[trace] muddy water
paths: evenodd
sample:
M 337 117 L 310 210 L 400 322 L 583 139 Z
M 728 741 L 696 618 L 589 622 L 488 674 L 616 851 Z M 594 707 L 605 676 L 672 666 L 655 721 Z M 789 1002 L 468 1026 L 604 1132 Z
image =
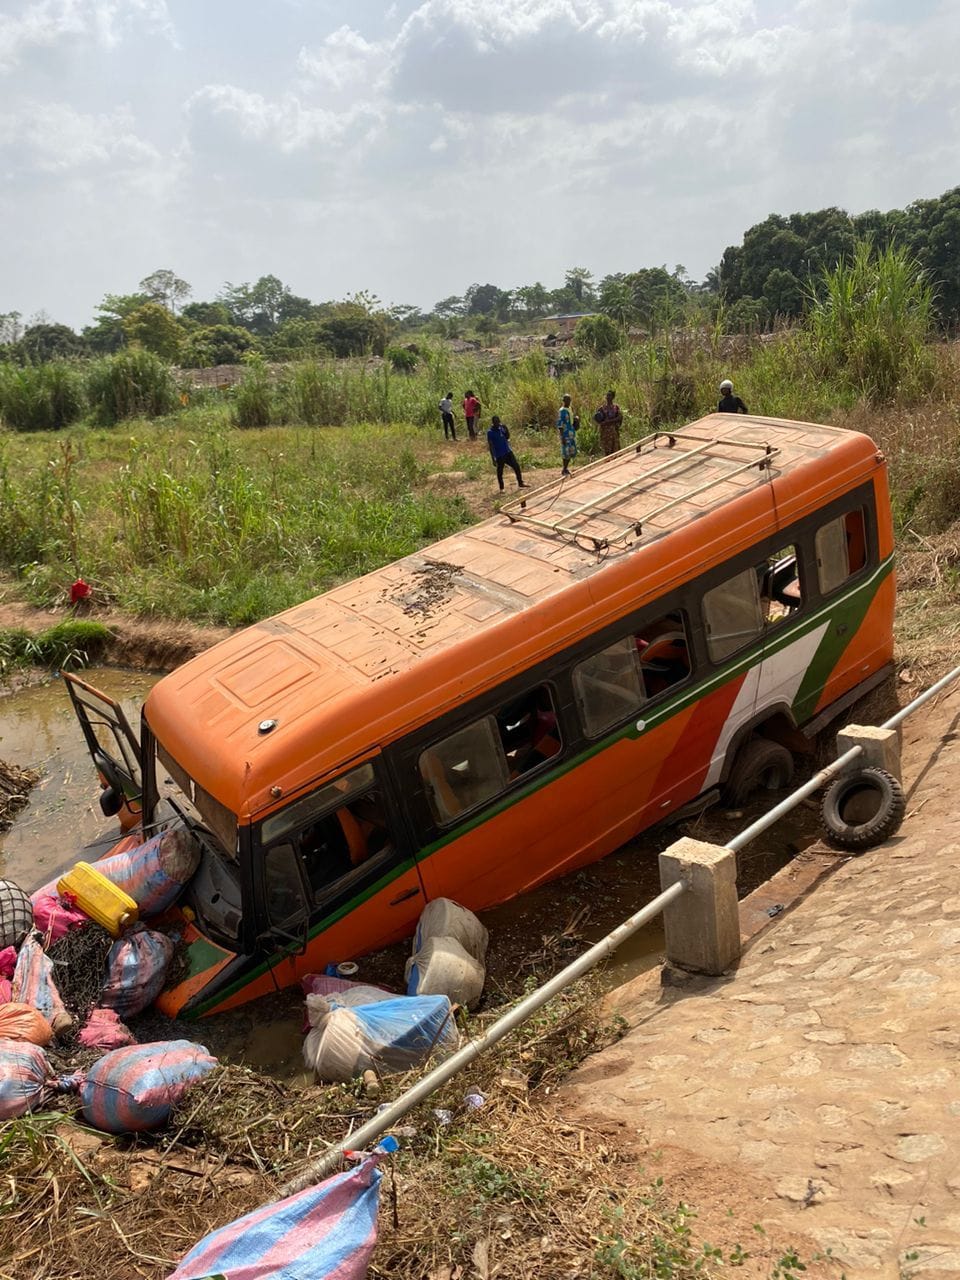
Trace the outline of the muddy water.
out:
M 683 833 L 722 843 L 768 809 L 772 798 L 764 795 L 743 811 L 733 814 L 714 808 L 692 823 L 645 833 L 601 862 L 482 914 L 491 937 L 485 1003 L 489 1007 L 519 995 L 532 974 L 544 981 L 659 893 L 657 854 Z M 107 848 L 117 837 L 98 809 L 96 777 L 62 680 L 54 679 L 0 698 L 0 759 L 42 770 L 44 776 L 12 828 L 0 838 L 0 872 L 31 890 L 76 860 L 85 845 L 102 838 Z M 304 1079 L 300 1053 L 303 1002 L 294 990 L 198 1023 L 172 1025 L 150 1011 L 134 1027 L 140 1039 L 182 1035 L 204 1041 L 218 1055 L 297 1082 Z M 741 896 L 764 881 L 816 837 L 815 818 L 810 808 L 802 807 L 740 855 L 738 880 Z M 663 947 L 662 921 L 657 920 L 623 944 L 605 969 L 604 984 L 612 988 L 659 963 Z M 132 725 L 138 722 L 140 703 L 158 677 L 108 669 L 87 671 L 87 680 L 122 703 Z M 360 978 L 403 991 L 403 970 L 410 944 L 402 943 L 360 961 Z
M 53 677 L 45 683 L 29 686 L 0 698 L 0 759 L 43 772 L 41 780 L 31 793 L 29 802 L 9 831 L 0 836 L 0 874 L 32 890 L 77 859 L 84 846 L 105 836 L 109 826 L 99 808 L 97 779 L 63 681 Z M 148 674 L 93 668 L 85 672 L 83 678 L 121 702 L 132 726 L 138 724 L 140 703 L 158 677 Z

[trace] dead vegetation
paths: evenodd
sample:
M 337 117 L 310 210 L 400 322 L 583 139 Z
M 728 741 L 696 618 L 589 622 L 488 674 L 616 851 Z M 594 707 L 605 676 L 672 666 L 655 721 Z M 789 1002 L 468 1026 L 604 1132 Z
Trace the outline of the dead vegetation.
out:
M 589 977 L 548 1006 L 472 1068 L 469 1079 L 451 1081 L 398 1126 L 402 1150 L 387 1168 L 381 1204 L 380 1237 L 370 1275 L 398 1280 L 531 1276 L 544 1280 L 631 1275 L 616 1262 L 623 1249 L 653 1256 L 668 1237 L 676 1251 L 675 1277 L 710 1274 L 685 1212 L 678 1236 L 678 1209 L 640 1167 L 637 1156 L 590 1127 L 565 1122 L 553 1104 L 558 1083 L 576 1064 L 619 1034 L 602 1013 L 599 983 Z M 224 1066 L 199 1083 L 186 1097 L 163 1134 L 122 1140 L 93 1132 L 62 1112 L 33 1115 L 0 1125 L 0 1157 L 4 1175 L 0 1214 L 0 1280 L 19 1280 L 28 1275 L 51 1280 L 160 1280 L 203 1235 L 266 1201 L 329 1142 L 341 1139 L 412 1081 L 412 1077 L 386 1077 L 382 1095 L 372 1100 L 351 1086 L 292 1089 L 243 1068 Z M 470 1024 L 467 1034 L 477 1034 L 493 1013 Z M 466 1092 L 484 1097 L 480 1107 L 464 1101 Z
M 40 773 L 36 770 L 22 768 L 0 760 L 0 832 L 7 830 L 12 823 L 15 816 L 28 802 L 30 791 L 40 779 Z

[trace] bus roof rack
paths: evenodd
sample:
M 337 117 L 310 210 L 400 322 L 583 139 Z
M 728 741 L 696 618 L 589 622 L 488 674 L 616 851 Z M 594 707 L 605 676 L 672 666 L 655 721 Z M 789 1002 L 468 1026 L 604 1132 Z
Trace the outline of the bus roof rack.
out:
M 632 538 L 640 539 L 647 524 L 739 477 L 746 480 L 750 471 L 760 471 L 760 479 L 769 479 L 773 460 L 782 451 L 766 441 L 738 438 L 729 434 L 705 436 L 686 432 L 655 431 L 624 449 L 576 473 L 575 489 L 589 488 L 593 493 L 585 500 L 552 513 L 570 479 L 558 479 L 502 506 L 501 513 L 514 523 L 524 523 L 597 552 L 624 545 Z M 667 460 L 653 462 L 655 452 L 670 450 Z M 653 499 L 653 504 L 638 511 L 636 499 Z M 623 465 L 636 458 L 643 459 L 638 470 Z

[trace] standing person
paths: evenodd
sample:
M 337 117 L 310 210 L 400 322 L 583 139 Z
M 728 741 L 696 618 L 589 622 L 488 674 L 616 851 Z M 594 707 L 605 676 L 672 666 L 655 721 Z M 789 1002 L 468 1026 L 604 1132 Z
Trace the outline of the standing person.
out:
M 733 395 L 733 385 L 731 380 L 725 378 L 720 384 L 720 400 L 718 406 L 718 412 L 748 414 L 747 406 L 738 396 Z
M 481 409 L 480 401 L 474 394 L 472 390 L 466 390 L 463 402 L 463 407 L 469 438 L 473 440 L 477 439 L 477 430 Z
M 445 439 L 449 438 L 455 440 L 457 439 L 453 411 L 453 390 L 447 392 L 444 398 L 440 401 L 438 405 L 441 415 Z
M 487 440 L 492 460 L 496 467 L 500 492 L 504 491 L 503 472 L 505 466 L 510 466 L 516 475 L 518 488 L 527 487 L 523 481 L 520 466 L 509 444 L 510 432 L 497 415 L 493 415 L 490 428 L 487 433 Z
M 621 449 L 620 433 L 623 417 L 620 407 L 615 401 L 616 391 L 610 389 L 606 394 L 605 403 L 600 406 L 594 415 L 594 419 L 599 426 L 601 444 L 605 457 L 617 452 Z
M 579 428 L 579 418 L 572 416 L 570 395 L 563 395 L 562 404 L 559 410 L 556 425 L 560 438 L 562 462 L 562 476 L 569 476 L 569 463 L 577 455 L 576 433 Z

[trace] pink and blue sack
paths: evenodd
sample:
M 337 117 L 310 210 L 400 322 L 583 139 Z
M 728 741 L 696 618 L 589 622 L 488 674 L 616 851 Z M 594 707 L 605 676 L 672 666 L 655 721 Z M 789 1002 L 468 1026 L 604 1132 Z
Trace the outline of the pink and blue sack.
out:
M 381 1173 L 377 1166 L 384 1156 L 397 1149 L 396 1140 L 388 1137 L 356 1167 L 278 1202 L 256 1210 L 204 1238 L 190 1252 L 167 1280 L 205 1280 L 218 1276 L 226 1280 L 364 1280 L 376 1239 Z
M 217 1066 L 217 1059 L 210 1055 L 204 1046 L 183 1040 L 132 1045 L 114 1050 L 100 1059 L 89 1069 L 80 1091 L 83 1114 L 88 1123 L 103 1131 L 116 1134 L 153 1130 L 162 1126 L 168 1119 L 174 1106 L 193 1085 Z

